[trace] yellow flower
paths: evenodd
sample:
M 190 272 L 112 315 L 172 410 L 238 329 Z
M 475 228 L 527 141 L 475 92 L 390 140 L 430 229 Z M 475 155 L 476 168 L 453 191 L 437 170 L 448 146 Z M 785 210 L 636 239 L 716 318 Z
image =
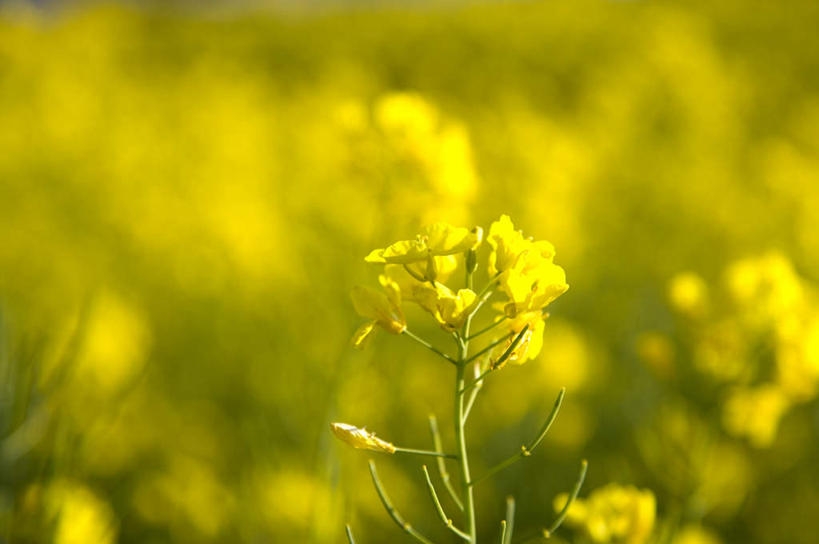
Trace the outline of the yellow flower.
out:
M 492 223 L 487 239 L 487 243 L 491 246 L 492 250 L 489 257 L 489 262 L 488 266 L 490 275 L 495 275 L 504 271 L 514 266 L 520 254 L 528 248 L 528 241 L 524 239 L 522 232 L 514 229 L 514 226 L 509 216 L 503 214 L 498 221 Z
M 522 232 L 514 229 L 514 225 L 508 216 L 502 215 L 500 219 L 491 225 L 487 241 L 491 247 L 488 266 L 490 275 L 499 275 L 500 286 L 510 300 L 505 310 L 508 315 L 513 317 L 519 313 L 541 310 L 562 294 L 568 289 L 564 270 L 553 262 L 555 251 L 553 245 L 546 241 L 535 241 L 523 237 Z
M 507 295 L 511 301 L 505 307 L 506 314 L 513 317 L 522 312 L 540 311 L 561 295 L 567 291 L 569 287 L 565 280 L 565 273 L 562 268 L 532 252 L 525 252 L 518 260 L 515 266 L 502 274 L 500 282 L 501 288 Z
M 364 449 L 393 454 L 396 450 L 394 445 L 376 437 L 375 434 L 348 424 L 335 422 L 330 424 L 331 429 L 337 438 L 358 449 Z
M 427 262 L 430 257 L 452 255 L 464 252 L 470 249 L 474 249 L 481 243 L 483 234 L 482 230 L 479 226 L 472 229 L 454 227 L 444 222 L 439 222 L 424 228 L 423 232 L 417 235 L 415 239 L 396 242 L 386 248 L 373 250 L 364 260 L 371 263 L 406 264 L 421 262 Z
M 699 525 L 693 524 L 689 524 L 680 529 L 672 541 L 672 544 L 721 544 L 719 537 L 711 530 Z
M 407 265 L 389 264 L 384 267 L 384 274 L 397 283 L 401 292 L 402 300 L 412 300 L 414 290 L 418 285 L 427 281 L 426 278 L 427 271 L 425 263 L 414 263 Z M 447 256 L 439 256 L 433 257 L 435 281 L 440 282 L 445 282 L 450 277 L 457 267 L 457 260 L 454 256 L 451 255 Z
M 467 316 L 477 302 L 477 294 L 469 289 L 460 289 L 456 293 L 443 284 L 436 282 L 434 286 L 428 283 L 420 283 L 413 288 L 411 298 L 432 315 L 445 331 L 454 331 L 462 327 Z
M 656 498 L 650 490 L 640 490 L 633 486 L 623 486 L 616 484 L 609 484 L 592 492 L 587 500 L 577 499 L 570 507 L 566 520 L 568 524 L 582 528 L 593 542 L 603 543 L 644 544 L 653 530 L 656 514 Z M 556 511 L 561 510 L 566 502 L 566 493 L 555 498 L 554 507 Z
M 380 275 L 379 280 L 386 292 L 386 293 L 364 286 L 356 286 L 351 293 L 353 304 L 357 312 L 362 316 L 372 320 L 361 326 L 355 333 L 352 340 L 354 347 L 361 348 L 364 342 L 369 336 L 377 325 L 394 334 L 401 334 L 406 328 L 406 320 L 400 306 L 401 302 L 400 288 L 396 282 L 384 275 Z
M 760 448 L 770 446 L 775 438 L 780 420 L 789 406 L 789 401 L 783 392 L 776 386 L 772 384 L 766 384 L 753 389 L 736 389 L 730 393 L 728 398 L 723 407 L 723 424 L 727 431 L 736 436 L 746 436 L 753 445 Z

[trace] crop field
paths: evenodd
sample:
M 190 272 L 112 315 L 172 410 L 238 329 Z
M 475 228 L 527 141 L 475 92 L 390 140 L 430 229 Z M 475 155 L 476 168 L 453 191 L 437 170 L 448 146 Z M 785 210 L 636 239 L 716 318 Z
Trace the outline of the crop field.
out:
M 0 542 L 12 544 L 384 543 L 389 542 L 612 544 L 815 544 L 819 529 L 819 17 L 817 2 L 558 1 L 342 7 L 312 12 L 127 4 L 35 5 L 0 2 Z M 384 508 L 373 478 L 411 529 L 402 531 Z M 430 434 L 430 414 L 440 427 L 441 451 Z

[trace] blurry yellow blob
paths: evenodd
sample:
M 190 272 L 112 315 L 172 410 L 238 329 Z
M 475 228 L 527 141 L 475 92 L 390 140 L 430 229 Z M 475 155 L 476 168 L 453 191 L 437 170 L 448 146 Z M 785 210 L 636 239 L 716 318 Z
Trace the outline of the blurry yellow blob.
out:
M 678 311 L 689 316 L 697 316 L 701 315 L 706 311 L 708 303 L 708 294 L 707 287 L 704 280 L 697 274 L 690 272 L 685 272 L 674 276 L 670 282 L 668 292 L 669 299 L 673 307 Z
M 780 335 L 780 341 L 776 349 L 776 356 L 777 372 L 776 381 L 784 393 L 791 399 L 797 402 L 808 401 L 816 395 L 819 378 L 819 317 L 815 316 L 808 321 L 796 320 L 792 330 Z
M 773 385 L 764 385 L 754 388 L 738 388 L 730 393 L 723 407 L 723 424 L 728 432 L 736 436 L 745 437 L 756 447 L 768 447 L 775 439 L 780 419 L 789 406 L 789 402 L 780 389 Z
M 592 492 L 587 499 L 577 499 L 569 509 L 566 520 L 568 524 L 582 529 L 592 541 L 599 543 L 641 544 L 647 541 L 653 529 L 656 515 L 656 498 L 650 490 L 616 484 L 609 484 Z M 557 512 L 564 507 L 567 497 L 565 493 L 554 499 L 554 507 Z
M 541 373 L 544 380 L 550 380 L 555 386 L 567 387 L 567 394 L 571 395 L 581 390 L 590 382 L 591 374 L 592 356 L 588 342 L 577 328 L 562 320 L 550 319 L 543 333 L 543 350 Z
M 700 525 L 690 524 L 680 529 L 671 542 L 673 544 L 720 544 L 722 542 L 715 532 Z
M 740 260 L 731 265 L 726 273 L 726 281 L 729 292 L 738 304 L 746 306 L 753 306 L 754 312 L 764 317 L 777 317 L 796 308 L 803 300 L 803 287 L 788 258 L 777 252 L 772 252 L 761 257 Z
M 213 473 L 207 464 L 191 457 L 177 456 L 171 460 L 168 469 L 157 474 L 147 476 L 137 484 L 133 497 L 134 507 L 148 523 L 167 525 L 172 531 L 182 535 L 191 530 L 205 538 L 214 538 L 219 535 L 233 515 L 234 498 Z
M 279 471 L 261 472 L 254 477 L 257 506 L 270 530 L 275 535 L 279 526 L 287 527 L 288 531 L 303 532 L 311 532 L 322 542 L 328 541 L 338 533 L 338 528 L 342 526 L 340 502 L 330 485 L 311 474 L 293 469 Z M 362 485 L 369 483 L 365 481 Z
M 55 521 L 54 544 L 108 544 L 116 541 L 117 533 L 117 522 L 109 505 L 98 497 L 86 487 L 78 483 L 66 481 L 59 481 L 50 485 L 46 492 L 46 504 Z
M 93 385 L 102 394 L 114 392 L 136 374 L 144 363 L 150 341 L 150 329 L 141 314 L 116 293 L 104 290 L 95 300 L 92 306 L 86 328 L 84 338 L 77 360 L 76 370 L 79 378 L 83 383 Z

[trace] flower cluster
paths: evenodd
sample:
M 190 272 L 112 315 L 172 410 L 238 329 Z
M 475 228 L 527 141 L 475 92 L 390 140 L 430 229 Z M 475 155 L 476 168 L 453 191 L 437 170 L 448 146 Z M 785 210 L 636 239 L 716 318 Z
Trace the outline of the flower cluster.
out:
M 438 223 L 426 227 L 413 239 L 398 241 L 384 248 L 374 250 L 364 258 L 366 262 L 384 266 L 379 279 L 382 291 L 360 286 L 352 291 L 353 303 L 358 313 L 370 320 L 358 329 L 353 338 L 353 345 L 360 348 L 376 326 L 396 335 L 405 332 L 407 326 L 401 303 L 408 302 L 416 304 L 429 313 L 440 327 L 448 332 L 459 330 L 496 289 L 507 297 L 493 306 L 497 311 L 492 320 L 510 337 L 502 353 L 511 350 L 497 367 L 508 362 L 520 364 L 537 356 L 541 348 L 546 307 L 568 289 L 564 270 L 553 262 L 555 251 L 551 243 L 528 238 L 515 228 L 510 218 L 504 215 L 490 225 L 486 240 L 488 248 L 486 259 L 490 282 L 482 293 L 477 293 L 468 285 L 454 290 L 445 283 L 459 266 L 457 255 L 463 255 L 463 266 L 470 273 L 476 269 L 479 250 L 484 240 L 484 231 L 480 226 L 470 229 Z M 525 330 L 524 335 L 512 346 L 517 334 Z
M 701 375 L 724 386 L 725 395 L 721 402 L 723 427 L 730 435 L 747 438 L 754 447 L 768 447 L 774 442 L 780 421 L 792 406 L 814 399 L 819 391 L 819 314 L 816 310 L 816 287 L 798 275 L 787 258 L 779 253 L 770 253 L 757 257 L 738 260 L 725 269 L 723 289 L 708 289 L 705 281 L 692 272 L 681 273 L 670 281 L 669 296 L 671 304 L 683 318 L 693 345 L 693 364 Z

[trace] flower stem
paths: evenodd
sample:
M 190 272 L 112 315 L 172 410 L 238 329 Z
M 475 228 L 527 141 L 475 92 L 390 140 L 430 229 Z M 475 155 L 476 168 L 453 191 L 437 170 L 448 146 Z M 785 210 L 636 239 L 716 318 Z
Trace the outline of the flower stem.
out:
M 452 357 L 446 354 L 425 340 L 421 338 L 413 333 L 408 329 L 404 329 L 403 334 L 407 336 L 420 344 L 426 348 L 440 356 L 449 362 L 454 364 L 458 364 Z
M 453 501 L 457 506 L 459 510 L 463 511 L 464 507 L 453 486 L 451 480 L 450 475 L 447 469 L 445 459 L 440 456 L 437 461 L 440 476 L 446 489 Z M 435 451 L 439 452 L 443 451 L 441 439 L 436 416 L 431 414 L 429 415 L 429 425 L 433 440 Z
M 506 523 L 504 535 L 503 535 L 501 544 L 511 544 L 511 540 L 513 535 L 515 510 L 515 498 L 509 495 L 506 500 Z
M 459 354 L 456 373 L 455 388 L 454 416 L 456 444 L 458 453 L 463 498 L 466 517 L 467 532 L 472 544 L 476 544 L 477 534 L 473 490 L 469 484 L 470 480 L 470 474 L 466 442 L 464 418 L 465 410 L 465 374 L 467 363 L 469 330 L 473 313 L 466 318 L 461 334 L 461 340 L 459 344 Z
M 477 332 L 470 335 L 469 340 L 473 339 L 491 330 L 497 326 L 501 324 L 509 318 L 505 314 L 504 316 L 485 327 Z
M 437 512 L 442 522 L 453 532 L 458 536 L 470 543 L 471 537 L 453 525 L 452 519 L 447 516 L 441 504 L 429 474 L 426 465 L 422 465 L 422 470 L 424 474 L 429 493 Z
M 354 538 L 352 534 L 351 528 L 349 524 L 345 524 L 345 528 L 347 539 L 349 544 L 355 544 L 355 542 Z
M 563 398 L 565 394 L 565 388 L 561 388 L 552 410 L 539 431 L 535 439 L 528 445 L 521 446 L 520 451 L 490 469 L 484 474 L 468 484 L 470 488 L 489 477 L 513 464 L 524 457 L 530 456 L 532 451 L 541 443 L 554 421 L 561 406 Z
M 588 466 L 588 462 L 584 459 L 581 463 L 580 473 L 574 487 L 569 496 L 566 503 L 556 519 L 548 529 L 543 529 L 543 537 L 548 539 L 559 528 L 566 516 L 571 505 L 577 497 L 584 482 Z
M 400 453 L 411 454 L 425 456 L 430 456 L 453 459 L 458 459 L 458 456 L 454 454 L 448 454 L 438 451 L 422 450 L 407 448 L 395 447 L 395 452 Z
M 374 461 L 370 460 L 369 467 L 373 482 L 380 499 L 383 505 L 394 522 L 405 532 L 418 541 L 424 544 L 433 544 L 431 541 L 416 531 L 400 514 L 393 506 L 382 485 L 377 473 Z

